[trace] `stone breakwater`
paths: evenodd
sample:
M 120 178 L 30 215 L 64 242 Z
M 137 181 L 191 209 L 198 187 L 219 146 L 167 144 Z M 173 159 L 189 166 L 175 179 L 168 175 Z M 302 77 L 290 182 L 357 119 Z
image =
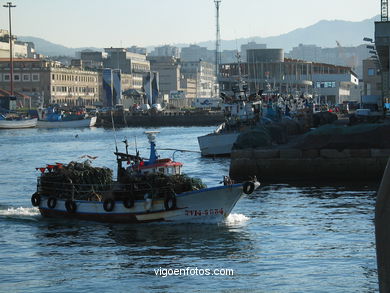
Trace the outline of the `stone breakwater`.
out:
M 275 182 L 288 181 L 323 180 L 374 180 L 379 182 L 385 169 L 390 153 L 390 149 L 346 149 L 342 150 L 332 149 L 313 149 L 305 150 L 291 148 L 287 149 L 250 149 L 234 150 L 231 154 L 230 177 L 236 180 L 245 180 L 256 175 L 259 180 Z

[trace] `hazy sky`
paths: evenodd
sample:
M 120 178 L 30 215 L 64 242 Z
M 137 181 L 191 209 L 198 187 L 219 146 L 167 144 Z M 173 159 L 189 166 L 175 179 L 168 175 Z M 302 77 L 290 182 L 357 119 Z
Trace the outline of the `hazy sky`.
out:
M 18 6 L 12 10 L 13 35 L 19 35 L 40 37 L 49 41 L 71 47 L 93 46 L 97 47 L 120 46 L 124 47 L 133 45 L 142 46 L 182 43 L 193 43 L 215 39 L 215 7 L 214 0 L 71 0 L 16 0 L 12 3 Z M 311 25 L 322 19 L 332 20 L 336 19 L 354 21 L 360 21 L 380 14 L 380 0 L 233 0 L 222 0 L 220 10 L 221 39 L 232 40 L 242 37 L 260 36 L 264 37 L 282 34 L 295 29 Z M 0 28 L 8 29 L 8 9 L 0 7 Z M 2 5 L 8 2 L 3 0 Z

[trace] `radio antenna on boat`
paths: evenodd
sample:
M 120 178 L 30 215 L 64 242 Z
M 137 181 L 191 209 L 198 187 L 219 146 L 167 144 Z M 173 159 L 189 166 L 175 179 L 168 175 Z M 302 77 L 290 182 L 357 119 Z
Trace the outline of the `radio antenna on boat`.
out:
M 113 114 L 112 110 L 111 112 L 110 110 L 111 114 L 111 117 L 112 125 L 114 133 L 114 137 L 115 143 L 116 151 L 118 154 L 118 147 L 117 142 L 116 131 L 114 123 Z
M 134 137 L 135 145 L 136 156 L 139 156 L 139 154 L 137 146 L 137 141 L 136 136 Z

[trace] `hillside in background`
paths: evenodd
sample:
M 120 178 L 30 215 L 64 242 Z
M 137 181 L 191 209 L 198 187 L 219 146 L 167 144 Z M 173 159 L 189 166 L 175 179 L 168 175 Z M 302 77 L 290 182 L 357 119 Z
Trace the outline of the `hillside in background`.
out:
M 79 52 L 87 49 L 95 51 L 102 51 L 102 49 L 100 48 L 89 47 L 71 48 L 58 44 L 53 43 L 44 39 L 35 37 L 27 36 L 19 36 L 18 39 L 20 41 L 33 42 L 35 46 L 36 52 L 48 56 L 64 56 L 75 57 L 76 52 Z
M 324 20 L 320 21 L 313 25 L 307 27 L 294 30 L 288 33 L 277 36 L 263 38 L 259 37 L 242 38 L 235 40 L 222 40 L 222 49 L 229 50 L 239 49 L 241 44 L 245 44 L 251 41 L 262 44 L 267 44 L 267 48 L 282 48 L 287 52 L 301 43 L 304 44 L 313 44 L 322 47 L 336 47 L 336 40 L 339 41 L 342 46 L 357 46 L 363 43 L 363 38 L 366 37 L 374 38 L 374 21 L 380 20 L 378 15 L 372 18 L 358 22 L 336 20 L 332 21 Z M 215 48 L 215 40 L 202 42 L 197 45 L 208 47 L 210 49 Z
M 343 46 L 357 46 L 363 43 L 363 37 L 374 37 L 374 21 L 379 20 L 379 15 L 372 18 L 358 22 L 336 20 L 330 21 L 326 20 L 322 20 L 313 25 L 307 27 L 294 30 L 288 33 L 277 36 L 268 37 L 264 38 L 260 37 L 240 38 L 236 40 L 222 40 L 222 50 L 230 50 L 239 49 L 241 45 L 253 41 L 267 44 L 267 48 L 282 48 L 287 52 L 299 44 L 313 44 L 322 47 L 336 47 L 336 40 Z M 66 56 L 75 57 L 75 53 L 86 49 L 102 51 L 101 48 L 86 47 L 76 48 L 71 48 L 56 44 L 43 39 L 29 36 L 21 36 L 17 39 L 24 41 L 34 42 L 35 46 L 37 52 L 48 56 Z M 215 40 L 201 42 L 196 44 L 213 49 L 215 46 Z M 189 46 L 187 44 L 176 44 L 176 46 L 181 47 Z M 153 47 L 148 47 L 149 52 Z

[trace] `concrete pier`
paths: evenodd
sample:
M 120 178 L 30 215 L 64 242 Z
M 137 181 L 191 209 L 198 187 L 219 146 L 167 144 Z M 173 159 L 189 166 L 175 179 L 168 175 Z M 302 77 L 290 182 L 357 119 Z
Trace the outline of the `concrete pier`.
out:
M 224 121 L 224 116 L 222 112 L 211 113 L 173 112 L 168 112 L 166 113 L 160 113 L 152 115 L 149 114 L 145 115 L 140 114 L 138 115 L 132 115 L 128 113 L 116 113 L 113 115 L 115 126 L 124 127 L 153 127 L 176 126 L 216 126 Z M 111 113 L 98 114 L 97 126 L 112 126 Z
M 233 151 L 231 155 L 230 176 L 236 180 L 246 180 L 255 175 L 261 180 L 276 182 L 280 182 L 283 180 L 291 181 L 318 180 L 375 180 L 379 181 L 385 169 L 390 153 L 390 149 L 345 149 L 341 151 L 334 149 L 316 149 L 306 150 L 292 149 L 246 149 Z

